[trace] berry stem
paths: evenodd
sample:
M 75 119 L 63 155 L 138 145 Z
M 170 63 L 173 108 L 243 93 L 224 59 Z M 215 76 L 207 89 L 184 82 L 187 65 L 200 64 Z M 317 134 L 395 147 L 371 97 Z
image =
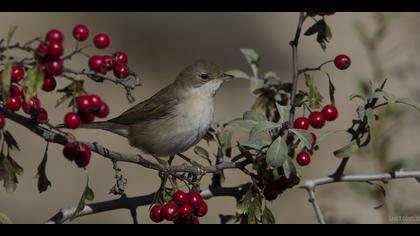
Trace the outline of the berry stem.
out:
M 80 48 L 78 48 L 79 42 L 77 42 L 76 47 L 74 51 L 67 55 L 62 58 L 63 61 L 68 60 L 69 60 L 74 56 L 79 53 L 85 55 L 90 56 L 86 54 L 82 51 L 88 48 L 92 47 L 92 45 L 90 44 Z
M 332 63 L 335 61 L 333 60 L 328 60 L 317 67 L 311 68 L 307 67 L 309 68 L 300 69 L 298 73 L 300 75 L 307 72 L 312 71 L 321 71 L 323 66 L 328 65 L 326 64 Z

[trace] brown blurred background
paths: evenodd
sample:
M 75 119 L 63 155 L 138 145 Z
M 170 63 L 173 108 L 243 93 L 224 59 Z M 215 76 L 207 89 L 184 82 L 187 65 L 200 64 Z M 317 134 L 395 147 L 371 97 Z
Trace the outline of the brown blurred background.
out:
M 144 100 L 172 81 L 181 69 L 198 58 L 203 58 L 219 63 L 225 70 L 240 69 L 249 72 L 246 62 L 240 53 L 239 48 L 254 48 L 262 55 L 261 71 L 276 71 L 284 81 L 289 81 L 291 76 L 291 53 L 288 43 L 294 34 L 298 13 L 0 13 L 0 34 L 4 37 L 10 25 L 14 24 L 20 26 L 13 40 L 22 42 L 36 36 L 42 36 L 51 28 L 61 29 L 67 38 L 65 48 L 72 48 L 71 30 L 75 24 L 84 23 L 90 27 L 91 33 L 108 32 L 111 37 L 111 46 L 106 52 L 121 50 L 128 52 L 130 66 L 144 79 L 144 85 L 133 92 L 138 102 Z M 43 194 L 38 194 L 35 177 L 37 164 L 41 161 L 45 145 L 44 141 L 11 122 L 7 122 L 7 129 L 13 132 L 23 151 L 12 153 L 15 160 L 24 167 L 25 172 L 15 193 L 9 194 L 0 188 L 0 211 L 8 215 L 14 223 L 42 223 L 63 207 L 75 206 L 80 196 L 85 182 L 85 173 L 69 163 L 61 155 L 62 146 L 50 145 L 47 173 L 53 187 Z M 334 37 L 324 54 L 313 37 L 303 37 L 300 45 L 299 58 L 301 66 L 316 66 L 342 52 L 352 56 L 352 65 L 348 71 L 338 71 L 332 66 L 325 67 L 331 74 L 336 86 L 336 97 L 340 115 L 338 121 L 328 125 L 327 129 L 345 129 L 349 127 L 358 101 L 348 101 L 349 95 L 356 92 L 356 78 L 371 78 L 372 71 L 367 54 L 353 27 L 356 19 L 373 32 L 375 26 L 370 13 L 339 13 L 327 18 Z M 416 97 L 419 86 L 417 75 L 419 64 L 419 39 L 418 28 L 420 21 L 418 13 L 391 13 L 388 36 L 381 44 L 380 57 L 385 67 L 384 76 L 389 79 L 388 90 L 399 96 Z M 359 194 L 346 184 L 336 184 L 317 189 L 320 202 L 329 222 L 370 223 L 383 223 L 383 211 L 372 209 L 379 203 L 368 196 Z M 317 223 L 304 190 L 291 190 L 270 205 L 279 223 Z M 249 92 L 247 81 L 239 80 L 225 84 L 216 97 L 216 118 L 239 116 L 251 107 L 254 97 Z M 398 135 L 392 144 L 390 158 L 418 159 L 418 113 L 410 111 L 408 116 L 398 120 Z M 302 170 L 303 178 L 323 177 L 333 172 L 340 161 L 332 156 L 332 151 L 347 143 L 349 137 L 341 132 L 324 140 L 311 165 Z M 420 209 L 420 204 L 417 200 L 420 193 L 420 185 L 413 180 L 402 180 L 389 183 L 387 203 L 393 208 L 402 204 L 406 210 L 399 214 L 417 214 Z M 132 196 L 147 194 L 156 190 L 160 181 L 156 172 L 130 164 L 120 164 L 128 181 L 127 195 Z M 111 162 L 95 155 L 88 169 L 92 186 L 96 195 L 95 201 L 114 199 L 108 192 L 114 182 Z M 125 97 L 123 89 L 110 83 L 96 84 L 87 80 L 87 91 L 98 94 L 110 105 L 112 118 L 130 107 Z M 77 130 L 75 134 L 80 140 L 97 141 L 110 148 L 124 153 L 137 153 L 124 139 L 106 132 Z M 231 198 L 216 198 L 209 200 L 209 214 L 203 218 L 202 223 L 219 223 L 218 214 L 234 214 L 236 202 Z M 120 210 L 79 218 L 73 223 L 132 223 L 128 211 Z M 354 173 L 372 173 L 376 171 L 375 164 L 366 156 L 351 159 L 348 171 Z M 232 186 L 248 181 L 246 177 L 235 171 L 229 171 L 225 186 Z M 59 95 L 40 93 L 40 98 L 47 108 L 53 109 L 54 104 Z M 63 105 L 49 115 L 53 124 L 60 123 L 67 108 Z M 140 222 L 149 223 L 147 207 L 138 208 Z M 71 67 L 85 67 L 86 59 L 81 57 L 72 61 Z M 320 79 L 319 85 L 325 95 L 328 91 L 326 80 Z M 243 135 L 234 137 L 243 140 Z M 304 27 L 309 27 L 310 19 Z

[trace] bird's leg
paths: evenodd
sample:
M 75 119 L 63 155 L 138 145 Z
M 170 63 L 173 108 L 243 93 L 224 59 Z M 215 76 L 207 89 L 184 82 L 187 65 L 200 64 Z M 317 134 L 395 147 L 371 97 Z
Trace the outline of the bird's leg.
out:
M 160 164 L 166 167 L 168 166 L 168 161 L 164 160 L 161 158 L 154 155 L 152 155 L 158 162 Z
M 174 159 L 175 156 L 173 155 L 171 155 L 168 162 L 169 166 L 170 164 L 171 166 Z

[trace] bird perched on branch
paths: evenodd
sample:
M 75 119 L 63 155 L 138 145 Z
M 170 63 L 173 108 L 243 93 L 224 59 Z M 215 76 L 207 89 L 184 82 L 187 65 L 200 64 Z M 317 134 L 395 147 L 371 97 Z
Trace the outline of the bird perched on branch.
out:
M 134 106 L 117 117 L 107 121 L 98 122 L 83 124 L 80 128 L 101 129 L 109 131 L 127 138 L 131 145 L 143 151 L 156 157 L 163 157 L 172 156 L 185 151 L 199 142 L 204 136 L 208 130 L 212 122 L 214 110 L 214 96 L 223 83 L 234 76 L 226 74 L 216 65 L 202 60 L 200 60 L 185 68 L 177 77 L 174 82 L 164 88 L 148 99 Z

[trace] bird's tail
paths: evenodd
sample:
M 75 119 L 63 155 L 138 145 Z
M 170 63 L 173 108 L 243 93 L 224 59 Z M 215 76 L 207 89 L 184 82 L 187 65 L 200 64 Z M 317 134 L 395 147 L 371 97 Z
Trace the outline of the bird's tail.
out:
M 86 123 L 81 123 L 79 127 L 79 128 L 90 129 L 100 129 L 108 131 L 119 135 L 127 138 L 128 136 L 128 126 L 111 122 L 107 121 L 102 121 L 98 122 Z M 66 128 L 64 124 L 61 124 L 56 127 L 58 128 Z

